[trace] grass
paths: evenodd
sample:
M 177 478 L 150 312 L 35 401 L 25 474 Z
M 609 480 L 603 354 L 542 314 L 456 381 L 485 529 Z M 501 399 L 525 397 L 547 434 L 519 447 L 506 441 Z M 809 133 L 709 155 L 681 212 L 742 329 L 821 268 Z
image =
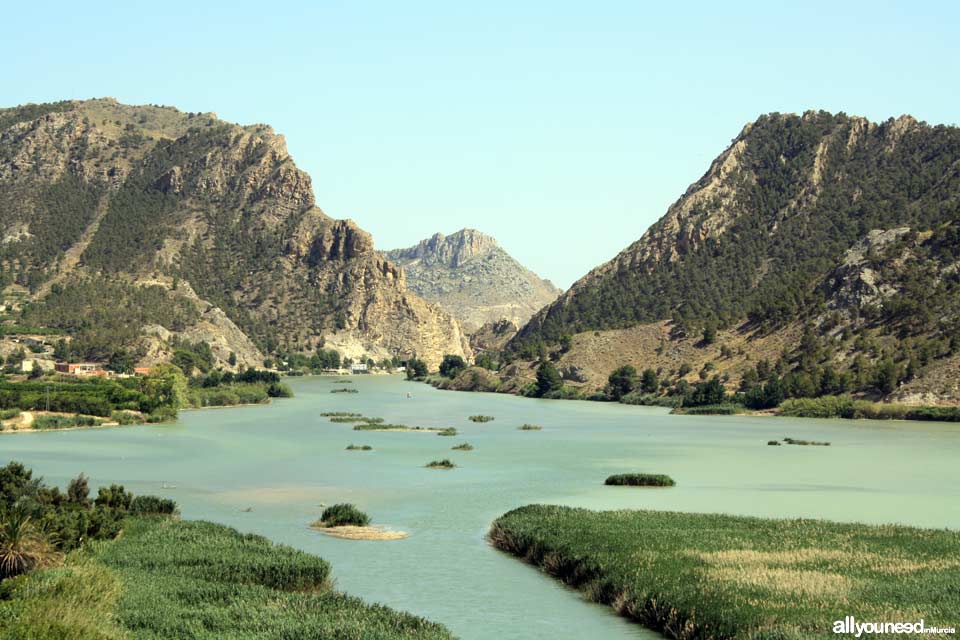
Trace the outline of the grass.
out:
M 790 445 L 813 446 L 830 446 L 830 442 L 811 441 L 791 438 L 783 438 L 783 442 Z
M 675 481 L 667 475 L 657 474 L 635 473 L 629 473 L 627 474 L 618 474 L 609 476 L 605 481 L 604 485 L 615 486 L 643 486 L 666 487 L 675 486 Z
M 122 584 L 117 573 L 84 554 L 75 553 L 68 557 L 64 566 L 35 572 L 27 576 L 0 583 L 0 638 L 7 640 L 75 639 L 80 640 L 121 640 L 131 637 L 116 619 L 122 592 Z
M 452 469 L 456 467 L 456 466 L 451 460 L 447 459 L 443 459 L 441 460 L 436 460 L 432 461 L 426 465 L 425 464 L 426 468 L 437 469 Z
M 726 640 L 736 638 L 791 640 L 826 640 L 835 637 L 832 624 L 850 614 L 863 621 L 925 621 L 928 626 L 954 626 L 960 615 L 960 532 L 886 525 L 878 526 L 811 520 L 779 520 L 718 515 L 646 511 L 594 511 L 557 506 L 533 505 L 511 511 L 494 522 L 489 535 L 493 545 L 530 562 L 586 593 L 592 600 L 612 606 L 619 613 L 674 638 Z
M 484 423 L 492 421 L 495 419 L 493 416 L 483 415 L 473 415 L 468 417 L 469 420 L 476 423 Z
M 0 409 L 0 420 L 6 420 L 14 418 L 20 415 L 21 411 L 19 408 L 11 408 L 7 409 Z
M 716 404 L 712 405 L 706 405 L 687 407 L 681 407 L 675 408 L 671 413 L 677 414 L 696 415 L 736 415 L 745 411 L 744 406 L 737 404 Z
M 351 451 L 357 450 L 364 451 L 369 451 L 373 449 L 373 447 L 369 445 L 357 445 L 351 444 L 346 447 L 346 450 Z
M 321 558 L 213 523 L 180 521 L 168 518 L 129 518 L 125 523 L 123 535 L 113 542 L 95 544 L 86 555 L 73 557 L 66 567 L 41 571 L 2 584 L 7 598 L 0 598 L 0 637 L 5 640 L 88 639 L 108 640 L 133 637 L 146 640 L 191 639 L 201 640 L 236 639 L 311 638 L 445 640 L 453 638 L 443 626 L 379 605 L 371 605 L 331 590 L 330 566 Z
M 894 420 L 937 421 L 960 422 L 960 407 L 922 406 L 914 406 L 898 404 L 877 403 L 860 400 L 855 400 L 849 396 L 824 396 L 817 398 L 799 398 L 785 400 L 779 407 L 780 415 L 794 417 Z
M 451 447 L 452 450 L 465 451 L 471 451 L 475 448 L 470 444 L 465 442 Z
M 331 389 L 329 393 L 358 393 L 358 389 L 343 387 L 345 388 L 339 388 Z
M 525 431 L 538 431 L 542 430 L 542 426 L 530 424 L 525 424 L 518 427 L 518 430 Z
M 336 416 L 330 417 L 330 422 L 337 423 L 355 423 L 376 424 L 384 422 L 383 418 L 374 418 L 357 415 L 349 415 L 347 416 Z
M 322 417 L 330 417 L 328 418 L 337 417 L 358 417 L 363 414 L 352 412 L 346 412 L 338 411 L 336 412 L 323 412 L 319 415 Z
M 326 508 L 317 522 L 315 526 L 331 527 L 342 526 L 366 526 L 370 523 L 370 519 L 368 515 L 356 508 L 353 504 L 345 503 L 340 503 Z
M 456 429 L 452 427 L 448 427 L 441 430 L 437 432 L 437 436 L 454 436 L 458 433 Z

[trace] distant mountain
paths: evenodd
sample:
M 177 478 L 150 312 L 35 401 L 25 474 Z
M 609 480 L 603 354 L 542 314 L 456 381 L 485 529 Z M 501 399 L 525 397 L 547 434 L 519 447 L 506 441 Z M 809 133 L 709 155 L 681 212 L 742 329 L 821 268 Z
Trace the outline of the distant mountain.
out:
M 404 269 L 410 289 L 425 299 L 438 303 L 462 322 L 468 331 L 475 331 L 483 324 L 505 319 L 519 326 L 526 322 L 532 314 L 555 299 L 562 291 L 523 266 L 500 247 L 494 238 L 472 229 L 464 229 L 448 236 L 438 233 L 410 248 L 387 251 L 383 255 Z
M 23 321 L 62 330 L 74 338 L 70 344 L 80 357 L 109 358 L 121 350 L 147 360 L 168 357 L 171 340 L 209 341 L 220 364 L 226 365 L 232 350 L 239 364 L 262 366 L 265 353 L 311 352 L 320 345 L 338 348 L 345 356 L 419 355 L 435 366 L 446 352 L 469 356 L 469 347 L 458 322 L 444 311 L 407 290 L 401 270 L 375 252 L 371 236 L 350 221 L 330 219 L 316 206 L 309 176 L 297 168 L 286 149 L 284 138 L 265 125 L 240 126 L 219 120 L 214 114 L 184 113 L 169 107 L 123 105 L 110 98 L 0 109 L 0 281 L 9 294 L 26 294 Z
M 591 271 L 525 325 L 507 348 L 513 353 L 530 356 L 555 348 L 567 334 L 560 364 L 581 365 L 598 386 L 619 363 L 657 367 L 674 376 L 680 362 L 726 374 L 734 385 L 763 357 L 812 388 L 836 373 L 850 376 L 846 388 L 892 397 L 927 396 L 960 401 L 958 343 L 960 339 L 960 128 L 928 125 L 905 116 L 878 124 L 842 114 L 808 112 L 802 115 L 771 114 L 747 125 L 697 182 L 640 238 L 607 263 Z

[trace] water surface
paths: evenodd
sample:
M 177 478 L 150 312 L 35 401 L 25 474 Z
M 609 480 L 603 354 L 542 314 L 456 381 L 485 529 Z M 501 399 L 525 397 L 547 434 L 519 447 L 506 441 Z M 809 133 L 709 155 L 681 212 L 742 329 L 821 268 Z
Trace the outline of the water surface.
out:
M 654 634 L 622 619 L 486 543 L 485 534 L 493 518 L 517 506 L 541 501 L 595 508 L 645 508 L 787 517 L 800 516 L 875 523 L 895 522 L 931 527 L 960 528 L 960 428 L 951 424 L 806 420 L 781 418 L 668 416 L 665 409 L 583 402 L 534 400 L 502 395 L 445 392 L 390 376 L 353 376 L 357 394 L 331 394 L 328 378 L 291 379 L 297 397 L 268 406 L 184 412 L 178 424 L 0 436 L 0 464 L 12 458 L 26 463 L 53 483 L 64 485 L 82 470 L 94 485 L 121 482 L 136 493 L 152 493 L 177 499 L 185 518 L 213 520 L 318 554 L 332 562 L 338 589 L 442 622 L 463 639 L 656 638 Z M 354 502 L 381 524 L 412 533 L 408 539 L 384 542 L 339 540 L 313 531 L 306 526 L 320 515 L 323 503 Z M 319 415 L 322 411 L 356 411 L 394 423 L 457 428 L 461 434 L 451 438 L 428 433 L 354 432 L 349 424 L 334 424 Z M 671 474 L 679 486 L 669 489 L 637 489 L 601 486 L 607 474 L 633 471 Z M 766 446 L 767 440 L 788 437 L 833 442 L 831 447 Z M 448 456 L 460 466 L 452 471 L 424 469 L 426 462 Z M 466 416 L 480 413 L 494 415 L 494 422 L 474 424 Z M 344 451 L 349 443 L 373 445 L 374 452 Z M 469 452 L 451 451 L 449 447 L 468 440 L 476 449 Z M 528 422 L 544 426 L 542 431 L 518 431 L 515 427 Z

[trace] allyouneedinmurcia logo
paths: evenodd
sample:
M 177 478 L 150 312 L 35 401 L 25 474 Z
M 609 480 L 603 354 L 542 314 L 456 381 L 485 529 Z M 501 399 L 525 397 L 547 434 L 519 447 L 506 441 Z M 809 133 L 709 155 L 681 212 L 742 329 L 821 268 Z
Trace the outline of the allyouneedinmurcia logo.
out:
M 857 622 L 854 616 L 847 616 L 842 620 L 834 621 L 833 630 L 834 634 L 850 634 L 859 639 L 862 635 L 884 634 L 940 634 L 951 635 L 955 634 L 955 627 L 927 627 L 923 618 L 915 622 Z

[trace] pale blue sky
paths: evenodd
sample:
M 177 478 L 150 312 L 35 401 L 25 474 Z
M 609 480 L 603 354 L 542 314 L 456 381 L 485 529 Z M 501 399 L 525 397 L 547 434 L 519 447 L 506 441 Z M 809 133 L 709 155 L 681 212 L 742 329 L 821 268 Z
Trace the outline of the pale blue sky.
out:
M 958 123 L 960 7 L 957 2 L 723 2 L 646 4 L 638 2 L 449 2 L 154 2 L 12 2 L 0 12 L 0 105 L 111 95 L 124 102 L 170 104 L 189 111 L 216 111 L 222 118 L 242 123 L 266 122 L 285 135 L 297 164 L 312 175 L 318 204 L 331 216 L 352 218 L 372 233 L 379 248 L 403 247 L 432 234 L 472 226 L 493 235 L 522 262 L 564 287 L 635 240 L 691 184 L 746 123 L 765 111 L 798 112 L 815 107 L 881 119 L 907 113 L 932 123 Z

